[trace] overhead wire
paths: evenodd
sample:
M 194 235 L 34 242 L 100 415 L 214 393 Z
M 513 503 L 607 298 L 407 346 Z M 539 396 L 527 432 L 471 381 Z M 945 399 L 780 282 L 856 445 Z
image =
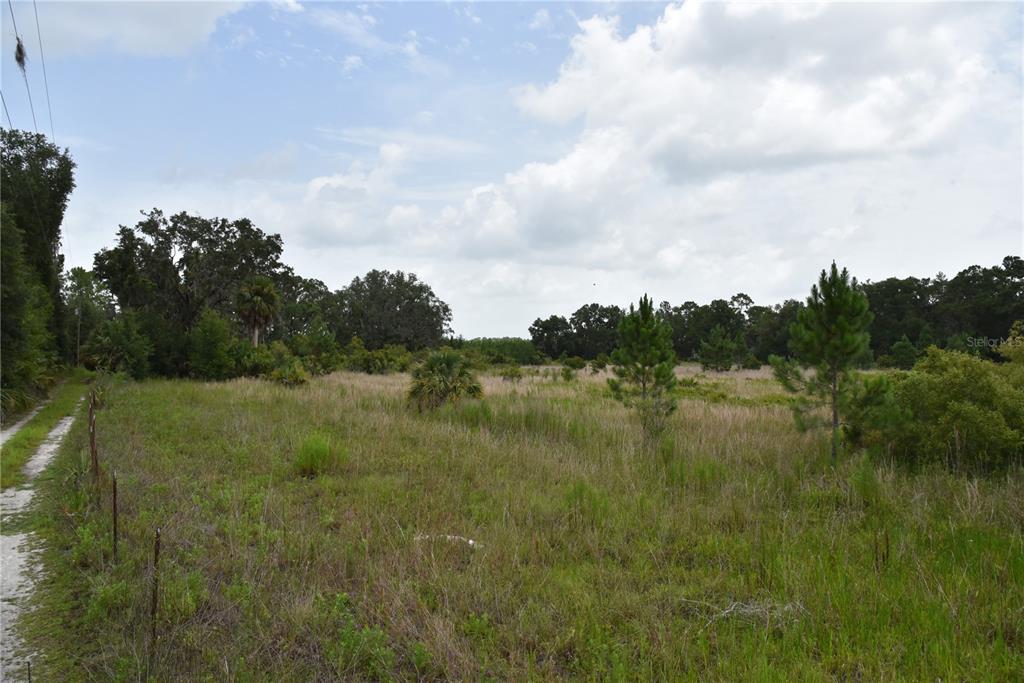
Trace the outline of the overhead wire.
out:
M 30 106 L 30 109 L 33 122 L 34 130 L 38 136 L 38 129 L 30 87 L 24 62 L 24 44 L 17 27 L 16 18 L 14 13 L 12 0 L 8 0 L 8 4 L 13 26 L 19 49 L 16 52 L 16 59 L 23 75 L 24 80 Z
M 4 112 L 7 117 L 8 127 L 13 130 L 13 123 L 8 110 L 5 99 L 2 94 L 2 90 L 0 90 L 0 101 L 2 101 L 3 107 Z
M 51 141 L 56 145 L 55 131 L 53 122 L 52 109 L 48 85 L 48 81 L 42 40 L 36 0 L 33 0 L 33 6 L 35 17 L 37 32 L 37 36 L 40 52 L 40 60 L 42 68 L 47 107 L 51 130 Z

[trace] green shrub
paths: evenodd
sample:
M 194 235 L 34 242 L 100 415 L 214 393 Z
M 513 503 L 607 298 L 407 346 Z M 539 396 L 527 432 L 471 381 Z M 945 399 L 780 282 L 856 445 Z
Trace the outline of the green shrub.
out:
M 566 358 L 562 361 L 562 365 L 573 370 L 580 370 L 586 367 L 587 363 L 586 360 L 578 356 L 572 356 Z
M 274 353 L 269 346 L 265 345 L 254 348 L 249 340 L 241 340 L 232 348 L 236 366 L 243 375 L 256 377 L 267 376 L 274 370 L 276 361 Z
M 742 369 L 753 370 L 759 370 L 762 366 L 762 362 L 757 357 L 749 353 L 744 356 L 740 364 Z
M 912 343 L 906 335 L 904 335 L 891 346 L 889 360 L 894 368 L 907 370 L 911 369 L 917 361 L 919 354 L 917 347 Z
M 354 337 L 345 350 L 345 367 L 352 371 L 370 374 L 384 374 L 407 371 L 413 363 L 413 355 L 402 345 L 388 345 L 376 350 L 371 351 L 366 349 L 359 337 Z
M 720 325 L 716 325 L 711 330 L 708 337 L 701 342 L 699 348 L 697 356 L 703 370 L 727 371 L 732 368 L 738 352 L 737 342 L 727 336 L 726 332 Z
M 137 318 L 133 312 L 127 310 L 116 317 L 104 322 L 93 332 L 83 352 L 93 359 L 97 368 L 111 372 L 126 372 L 135 379 L 141 379 L 149 373 L 150 367 L 149 359 L 153 351 L 153 343 L 140 329 Z
M 332 448 L 332 444 L 326 436 L 319 434 L 315 434 L 308 437 L 302 442 L 295 460 L 295 470 L 302 477 L 314 477 L 329 471 L 338 463 L 338 457 Z
M 891 380 L 864 381 L 852 399 L 848 419 L 848 429 L 858 442 L 876 452 L 909 464 L 940 463 L 954 470 L 973 471 L 1001 471 L 1024 458 L 1024 384 L 1016 380 L 1014 363 L 1003 366 L 967 354 L 930 347 L 912 371 L 893 375 Z
M 1013 364 L 1024 367 L 1024 321 L 1018 320 L 1011 327 L 1009 335 L 997 349 L 998 353 L 1006 360 Z
M 304 367 L 314 375 L 326 374 L 335 370 L 341 365 L 341 353 L 334 335 L 330 328 L 318 313 L 305 327 L 305 331 L 291 336 L 287 341 L 289 347 L 293 354 L 302 359 Z
M 569 382 L 574 381 L 577 377 L 577 373 L 575 369 L 571 367 L 567 366 L 563 366 L 560 371 L 561 377 L 564 381 Z
M 523 377 L 523 373 L 519 365 L 504 365 L 499 371 L 499 375 L 503 381 L 517 383 L 521 381 Z
M 232 353 L 233 337 L 230 324 L 223 316 L 211 309 L 206 309 L 189 335 L 189 360 L 193 374 L 202 379 L 215 380 L 227 379 L 235 374 L 235 359 Z
M 309 375 L 303 365 L 301 360 L 295 357 L 291 357 L 280 364 L 270 373 L 270 379 L 285 386 L 298 386 L 306 383 L 309 379 Z
M 513 363 L 519 365 L 525 365 L 538 364 L 541 359 L 532 341 L 527 339 L 505 337 L 507 338 L 478 338 L 465 341 L 460 344 L 453 344 L 459 350 L 467 355 L 472 354 L 480 357 L 489 364 L 500 364 Z
M 395 665 L 396 655 L 388 643 L 387 634 L 378 627 L 359 626 L 349 596 L 344 593 L 339 593 L 330 598 L 323 597 L 318 600 L 318 620 L 323 622 L 323 629 L 329 636 L 324 649 L 340 680 L 388 680 Z
M 449 349 L 443 349 L 430 354 L 424 362 L 413 370 L 409 398 L 420 410 L 436 408 L 446 403 L 456 403 L 464 397 L 476 398 L 482 396 L 482 387 L 472 372 L 467 361 L 456 351 Z

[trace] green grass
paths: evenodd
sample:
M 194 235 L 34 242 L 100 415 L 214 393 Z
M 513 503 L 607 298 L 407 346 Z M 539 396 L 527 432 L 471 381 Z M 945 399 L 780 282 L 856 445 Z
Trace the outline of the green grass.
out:
M 61 419 L 72 413 L 78 401 L 85 393 L 88 374 L 83 372 L 76 372 L 53 389 L 50 402 L 0 448 L 0 486 L 4 489 L 22 484 L 24 480 L 22 468 L 49 433 Z
M 314 477 L 327 472 L 338 464 L 339 458 L 328 438 L 320 434 L 313 434 L 305 439 L 299 447 L 295 463 L 296 472 L 302 477 Z
M 96 419 L 106 470 L 118 469 L 122 538 L 117 561 L 111 556 L 109 484 L 95 492 L 87 475 L 87 431 L 78 421 L 53 467 L 44 475 L 33 523 L 45 543 L 36 607 L 21 623 L 41 680 L 140 680 L 149 666 L 154 680 L 737 680 L 1019 680 L 1024 664 L 1024 478 L 1019 470 L 995 479 L 967 479 L 939 471 L 911 474 L 849 454 L 831 471 L 823 435 L 797 433 L 787 408 L 758 398 L 781 393 L 764 375 L 715 375 L 716 389 L 742 401 L 684 397 L 660 446 L 644 451 L 635 419 L 601 390 L 602 375 L 569 383 L 532 377 L 517 385 L 484 377 L 484 398 L 420 415 L 405 402 L 408 377 L 340 373 L 292 389 L 250 379 L 216 384 L 162 381 L 114 385 Z M 147 664 L 150 559 L 155 528 L 163 537 L 156 647 Z M 296 462 L 313 435 L 346 456 L 314 477 L 296 476 Z

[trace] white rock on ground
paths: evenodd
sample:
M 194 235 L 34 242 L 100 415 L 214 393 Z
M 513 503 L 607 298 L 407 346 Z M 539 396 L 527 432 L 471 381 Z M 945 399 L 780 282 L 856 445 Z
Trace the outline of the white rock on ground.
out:
M 24 467 L 27 482 L 22 487 L 9 489 L 0 493 L 0 681 L 8 681 L 26 678 L 26 661 L 22 652 L 22 644 L 14 630 L 15 621 L 22 610 L 33 585 L 30 533 L 6 533 L 2 528 L 10 517 L 25 510 L 34 496 L 32 481 L 53 459 L 62 441 L 74 422 L 73 415 L 64 418 L 57 424 Z M 6 439 L 29 418 L 25 418 L 2 436 Z

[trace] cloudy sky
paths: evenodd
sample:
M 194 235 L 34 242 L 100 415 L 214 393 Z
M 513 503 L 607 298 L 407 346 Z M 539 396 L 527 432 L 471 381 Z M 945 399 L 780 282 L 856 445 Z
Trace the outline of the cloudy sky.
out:
M 835 258 L 861 279 L 954 272 L 971 264 L 991 265 L 1024 249 L 1022 154 L 1022 3 L 781 4 L 309 3 L 38 3 L 56 141 L 69 147 L 78 164 L 77 182 L 63 229 L 67 264 L 91 266 L 93 252 L 110 244 L 118 224 L 134 224 L 141 208 L 252 218 L 262 229 L 284 235 L 286 262 L 336 289 L 372 268 L 414 270 L 453 306 L 455 331 L 464 335 L 525 335 L 532 319 L 594 302 L 626 304 L 648 291 L 656 300 L 704 302 L 743 290 L 761 304 L 804 296 L 817 272 Z M 13 59 L 13 27 L 7 7 L 2 22 L 2 89 L 15 127 L 32 127 L 26 92 Z M 29 52 L 28 72 L 40 131 L 50 134 L 32 3 L 13 2 L 14 15 Z

